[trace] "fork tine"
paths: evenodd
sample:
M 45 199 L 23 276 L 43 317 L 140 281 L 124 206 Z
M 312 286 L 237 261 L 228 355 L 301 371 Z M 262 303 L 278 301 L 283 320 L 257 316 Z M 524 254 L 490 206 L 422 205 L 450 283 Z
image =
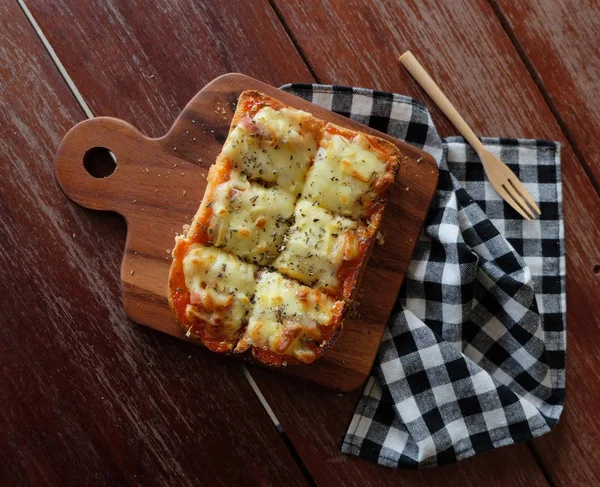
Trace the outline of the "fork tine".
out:
M 531 220 L 531 217 L 525 213 L 518 203 L 517 203 L 506 189 L 505 184 L 502 185 L 494 186 L 494 188 L 503 199 L 524 218 L 527 220 Z
M 509 178 L 509 182 L 520 196 L 525 199 L 532 209 L 534 209 L 538 215 L 541 215 L 541 211 L 538 206 L 533 199 L 529 194 L 522 183 L 518 178 Z
M 527 204 L 527 203 L 513 185 L 512 185 L 510 180 L 507 181 L 503 186 L 506 190 L 519 205 L 531 218 L 535 218 L 536 215 L 534 214 Z

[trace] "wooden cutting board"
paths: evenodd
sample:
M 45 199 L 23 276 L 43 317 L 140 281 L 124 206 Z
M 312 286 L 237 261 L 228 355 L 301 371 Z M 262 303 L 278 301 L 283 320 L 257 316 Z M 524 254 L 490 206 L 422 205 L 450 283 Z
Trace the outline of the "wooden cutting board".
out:
M 375 245 L 360 287 L 356 309 L 345 319 L 343 331 L 332 349 L 314 364 L 275 369 L 280 373 L 300 377 L 340 391 L 350 391 L 359 387 L 367 378 L 436 187 L 438 175 L 436 163 L 427 153 L 249 77 L 239 74 L 228 74 L 213 80 L 188 103 L 166 136 L 156 139 L 148 138 L 127 122 L 109 117 L 100 117 L 82 122 L 70 130 L 61 143 L 55 161 L 55 170 L 59 184 L 69 198 L 87 208 L 117 212 L 126 218 L 128 231 L 121 271 L 124 307 L 128 316 L 135 322 L 187 340 L 170 311 L 167 300 L 167 284 L 174 238 L 191 219 L 199 206 L 206 186 L 206 175 L 226 139 L 238 96 L 245 89 L 257 89 L 296 108 L 311 112 L 321 119 L 388 139 L 402 150 L 401 168 L 387 206 L 381 229 L 385 243 Z M 90 174 L 98 170 L 93 155 L 97 148 L 109 149 L 116 157 L 116 167 L 109 177 L 95 177 Z

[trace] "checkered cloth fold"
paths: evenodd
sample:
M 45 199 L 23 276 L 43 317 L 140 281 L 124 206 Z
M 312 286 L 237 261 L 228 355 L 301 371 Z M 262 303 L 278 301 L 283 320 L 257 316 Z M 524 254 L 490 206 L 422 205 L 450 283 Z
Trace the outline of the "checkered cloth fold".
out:
M 373 369 L 343 442 L 341 450 L 388 466 L 408 468 L 448 464 L 471 456 L 478 452 L 524 441 L 550 431 L 557 424 L 564 402 L 566 334 L 565 266 L 559 143 L 546 141 L 486 138 L 481 141 L 516 173 L 543 212 L 539 220 L 525 221 L 493 191 L 473 150 L 460 136 L 441 140 L 425 107 L 409 97 L 357 88 L 293 84 L 282 89 L 416 146 L 432 154 L 438 163 L 440 174 L 437 190 Z

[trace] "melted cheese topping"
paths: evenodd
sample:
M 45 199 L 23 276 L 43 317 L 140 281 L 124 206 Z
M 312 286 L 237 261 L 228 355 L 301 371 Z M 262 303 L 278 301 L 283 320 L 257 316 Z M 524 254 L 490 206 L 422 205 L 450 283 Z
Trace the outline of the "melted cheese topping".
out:
M 301 192 L 307 171 L 317 151 L 317 135 L 315 131 L 307 128 L 314 125 L 314 118 L 308 113 L 286 107 L 278 111 L 266 106 L 257 112 L 253 119 L 242 118 L 230 134 L 222 151 L 222 155 L 233 162 L 236 169 L 250 178 L 277 185 L 281 188 L 296 195 Z
M 316 344 L 322 345 L 323 332 L 320 326 L 338 326 L 336 305 L 341 305 L 325 294 L 301 285 L 273 272 L 264 272 L 260 277 L 256 288 L 255 305 L 251 312 L 248 325 L 236 348 L 236 352 L 241 352 L 252 346 L 273 352 L 280 355 L 290 355 L 303 362 L 313 362 L 315 355 L 313 349 Z
M 289 221 L 294 210 L 295 198 L 283 190 L 274 188 L 266 188 L 253 184 L 242 178 L 235 178 L 217 186 L 213 194 L 212 207 L 212 216 L 208 231 L 209 240 L 213 245 L 227 249 L 239 257 L 264 266 L 269 265 L 276 256 L 284 235 L 290 225 Z
M 302 197 L 310 201 L 315 201 L 330 211 L 356 219 L 362 218 L 364 214 L 364 208 L 377 196 L 374 187 L 378 178 L 386 173 L 387 166 L 383 155 L 373 150 L 368 140 L 364 136 L 359 134 L 350 140 L 340 135 L 333 135 L 326 131 L 313 165 L 308 173 L 308 177 L 303 190 Z
M 188 335 L 199 339 L 213 351 L 241 353 L 251 348 L 255 358 L 269 364 L 285 364 L 289 360 L 309 363 L 315 360 L 333 340 L 340 325 L 346 304 L 339 296 L 351 298 L 369 244 L 378 225 L 383 207 L 383 192 L 393 182 L 396 157 L 388 144 L 319 120 L 308 113 L 290 108 L 257 92 L 249 91 L 241 95 L 232 128 L 215 165 L 210 169 L 207 191 L 191 228 L 176 248 L 170 281 L 170 303 Z
M 186 316 L 190 322 L 200 320 L 203 324 L 214 327 L 215 334 L 222 338 L 231 339 L 236 337 L 240 329 L 245 322 L 251 305 L 250 301 L 256 286 L 255 272 L 257 267 L 241 261 L 234 256 L 213 247 L 206 247 L 200 244 L 192 244 L 183 260 L 183 269 L 187 288 L 190 293 L 190 303 L 186 309 Z
M 319 288 L 334 292 L 339 286 L 338 272 L 344 261 L 353 260 L 359 256 L 360 244 L 358 234 L 359 224 L 347 218 L 333 215 L 312 203 L 305 201 L 299 201 L 294 212 L 294 225 L 290 228 L 290 232 L 285 241 L 285 248 L 275 261 L 274 266 L 282 273 L 309 285 L 316 284 Z

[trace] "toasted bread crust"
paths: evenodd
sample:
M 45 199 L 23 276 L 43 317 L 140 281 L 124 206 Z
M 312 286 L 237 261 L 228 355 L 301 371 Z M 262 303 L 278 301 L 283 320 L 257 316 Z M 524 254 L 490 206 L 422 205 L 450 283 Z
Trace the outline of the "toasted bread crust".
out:
M 335 313 L 328 325 L 326 339 L 311 347 L 315 357 L 302 361 L 289 354 L 280 354 L 270 350 L 254 346 L 243 356 L 251 356 L 253 360 L 269 365 L 277 366 L 310 363 L 319 358 L 333 346 L 342 329 L 343 317 L 348 307 L 348 301 L 354 298 L 380 223 L 389 191 L 395 178 L 399 165 L 400 151 L 395 145 L 381 138 L 322 121 L 313 117 L 308 130 L 330 132 L 351 139 L 360 134 L 365 137 L 374 150 L 380 153 L 385 160 L 387 169 L 375 188 L 376 196 L 365 212 L 366 225 L 361 235 L 361 250 L 358 257 L 344 264 L 340 280 L 341 286 L 335 298 L 340 300 L 340 306 L 336 307 Z M 200 206 L 185 236 L 179 237 L 173 252 L 173 262 L 170 269 L 168 298 L 169 304 L 182 328 L 186 331 L 186 336 L 199 340 L 212 351 L 219 353 L 232 353 L 243 328 L 237 336 L 231 339 L 220 339 L 209 332 L 209 324 L 200 317 L 192 323 L 186 316 L 185 309 L 190 303 L 190 292 L 186 286 L 182 262 L 189 247 L 193 243 L 209 244 L 207 229 L 212 216 L 212 202 L 217 186 L 231 178 L 233 169 L 232 163 L 220 153 L 208 174 L 206 191 Z M 241 93 L 230 127 L 230 135 L 243 118 L 251 119 L 262 108 L 267 106 L 277 111 L 289 107 L 278 100 L 255 90 L 248 90 Z

